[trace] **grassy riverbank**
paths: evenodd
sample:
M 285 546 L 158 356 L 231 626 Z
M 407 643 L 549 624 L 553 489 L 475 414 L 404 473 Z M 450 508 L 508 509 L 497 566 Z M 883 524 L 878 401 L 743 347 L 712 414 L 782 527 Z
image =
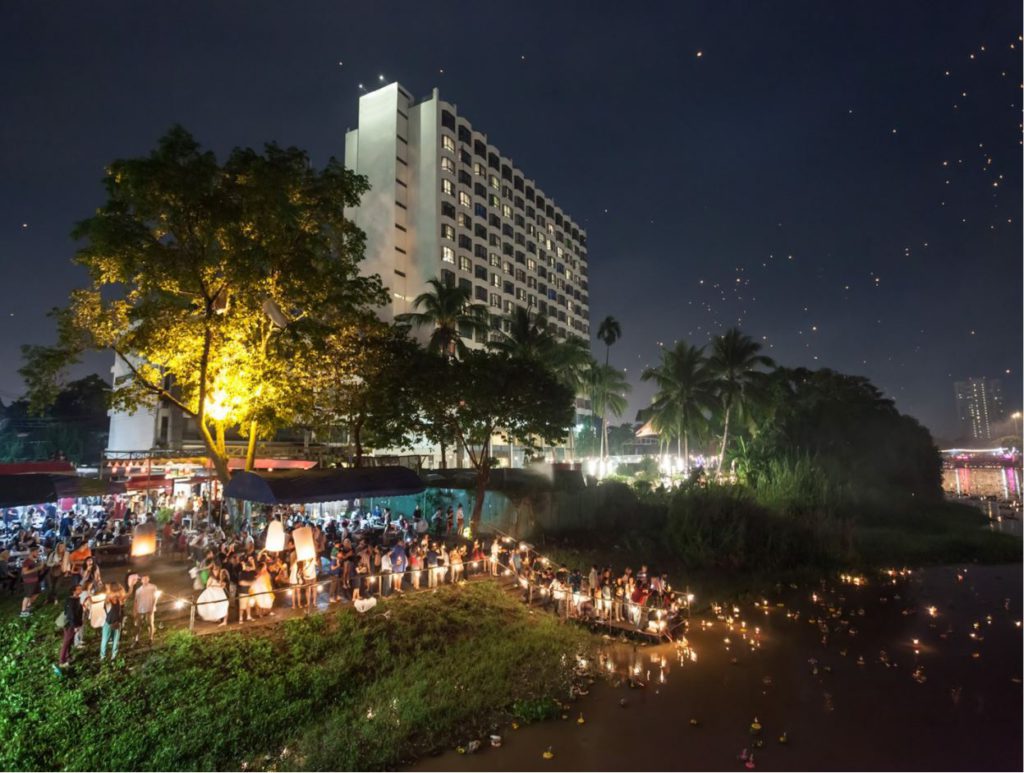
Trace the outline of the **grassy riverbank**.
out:
M 586 634 L 547 615 L 532 613 L 491 583 L 473 584 L 385 602 L 364 616 L 347 609 L 248 632 L 197 637 L 174 632 L 152 650 L 100 667 L 95 632 L 87 650 L 78 652 L 78 662 L 58 677 L 52 670 L 60 640 L 52 624 L 57 610 L 42 610 L 29 621 L 7 619 L 0 630 L 0 769 L 140 770 L 233 769 L 241 768 L 379 769 L 486 736 L 491 729 L 516 718 L 522 721 L 543 718 L 553 710 L 552 698 L 566 698 L 574 655 L 590 645 Z

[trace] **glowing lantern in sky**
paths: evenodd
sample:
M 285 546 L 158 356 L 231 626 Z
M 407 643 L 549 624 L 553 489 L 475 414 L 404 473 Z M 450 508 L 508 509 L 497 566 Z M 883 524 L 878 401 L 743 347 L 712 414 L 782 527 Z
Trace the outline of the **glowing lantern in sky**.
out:
M 296 529 L 293 531 L 292 535 L 295 546 L 297 560 L 302 561 L 313 561 L 316 557 L 316 549 L 312 530 L 309 526 Z
M 271 552 L 279 552 L 284 550 L 285 544 L 285 539 L 284 528 L 282 522 L 278 520 L 274 520 L 269 525 L 266 538 L 265 549 Z

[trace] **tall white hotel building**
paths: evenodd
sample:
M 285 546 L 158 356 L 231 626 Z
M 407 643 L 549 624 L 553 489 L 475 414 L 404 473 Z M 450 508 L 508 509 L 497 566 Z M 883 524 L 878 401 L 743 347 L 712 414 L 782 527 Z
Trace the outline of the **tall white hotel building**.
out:
M 487 306 L 493 317 L 492 326 L 508 325 L 504 318 L 518 306 L 546 316 L 561 337 L 576 335 L 588 341 L 590 335 L 586 233 L 523 172 L 434 89 L 430 97 L 417 102 L 399 83 L 392 83 L 359 98 L 358 128 L 346 132 L 345 166 L 369 178 L 370 190 L 350 216 L 367 233 L 365 272 L 379 274 L 393 298 L 386 317 L 414 310 L 412 304 L 432 277 L 469 288 L 473 301 Z

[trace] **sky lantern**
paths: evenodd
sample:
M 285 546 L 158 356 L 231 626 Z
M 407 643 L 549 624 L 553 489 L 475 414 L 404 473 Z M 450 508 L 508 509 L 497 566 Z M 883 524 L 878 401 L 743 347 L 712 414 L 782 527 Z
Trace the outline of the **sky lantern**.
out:
M 138 525 L 134 531 L 131 546 L 131 557 L 134 558 L 152 555 L 156 552 L 156 525 L 154 520 Z
M 265 550 L 272 552 L 280 552 L 284 550 L 285 544 L 285 537 L 283 523 L 279 520 L 272 520 L 268 527 L 265 545 Z
M 316 549 L 314 541 L 312 529 L 307 526 L 293 530 L 292 536 L 295 545 L 297 561 L 313 561 L 316 557 Z

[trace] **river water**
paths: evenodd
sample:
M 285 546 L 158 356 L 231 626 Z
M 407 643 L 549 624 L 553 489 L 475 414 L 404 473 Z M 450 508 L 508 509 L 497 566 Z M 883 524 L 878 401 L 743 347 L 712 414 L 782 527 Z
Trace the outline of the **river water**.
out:
M 585 666 L 609 674 L 589 687 L 589 694 L 568 703 L 565 717 L 515 729 L 501 727 L 502 745 L 469 755 L 452 751 L 418 762 L 414 770 L 744 770 L 743 751 L 753 752 L 755 770 L 857 769 L 862 770 L 1020 770 L 1022 766 L 1022 567 L 1016 566 L 934 568 L 902 574 L 836 578 L 815 588 L 783 588 L 767 599 L 690 621 L 686 645 L 641 646 L 617 641 L 607 642 L 598 661 Z

